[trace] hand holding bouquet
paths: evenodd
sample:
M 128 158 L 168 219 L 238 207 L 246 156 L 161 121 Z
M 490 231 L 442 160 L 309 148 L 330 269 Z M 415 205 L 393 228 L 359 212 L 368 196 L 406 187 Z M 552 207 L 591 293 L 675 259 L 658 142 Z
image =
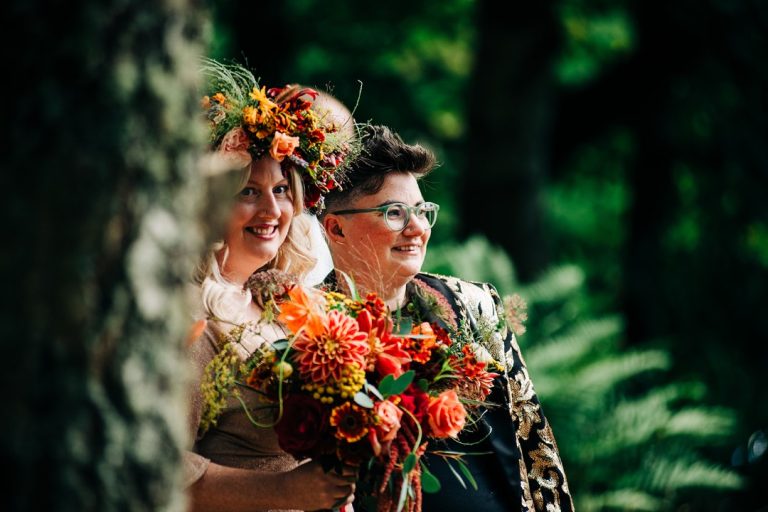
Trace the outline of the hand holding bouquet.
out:
M 484 363 L 477 360 L 470 346 L 458 347 L 439 326 L 427 323 L 412 325 L 408 319 L 393 322 L 384 303 L 373 294 L 355 299 L 336 293 L 305 289 L 297 286 L 292 288 L 279 306 L 278 320 L 291 332 L 289 338 L 264 346 L 250 357 L 241 369 L 246 385 L 265 394 L 278 408 L 274 426 L 281 448 L 299 459 L 310 458 L 318 461 L 328 470 L 346 465 L 360 467 L 357 496 L 365 508 L 383 511 L 421 511 L 421 492 L 437 492 L 441 485 L 429 471 L 421 457 L 431 449 L 430 439 L 457 437 L 471 421 L 471 414 L 489 394 L 496 374 L 487 371 Z M 460 454 L 442 452 L 438 455 L 451 458 L 472 481 Z

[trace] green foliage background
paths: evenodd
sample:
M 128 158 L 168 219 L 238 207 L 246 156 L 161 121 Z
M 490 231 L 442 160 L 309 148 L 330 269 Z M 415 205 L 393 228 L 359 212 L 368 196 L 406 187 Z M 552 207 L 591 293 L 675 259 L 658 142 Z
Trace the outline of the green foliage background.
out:
M 580 510 L 755 510 L 767 504 L 758 487 L 768 479 L 768 457 L 763 455 L 768 424 L 768 394 L 764 376 L 768 368 L 768 318 L 760 310 L 768 301 L 768 144 L 766 97 L 768 82 L 768 5 L 758 0 L 673 0 L 669 2 L 575 0 L 499 6 L 484 0 L 398 0 L 364 4 L 339 0 L 290 0 L 268 3 L 221 1 L 210 4 L 215 20 L 213 57 L 246 61 L 267 85 L 299 82 L 328 90 L 356 110 L 357 119 L 390 125 L 406 139 L 432 146 L 443 165 L 424 182 L 424 196 L 441 204 L 441 218 L 433 232 L 428 267 L 495 283 L 503 293 L 520 292 L 531 304 L 529 331 L 521 340 L 533 377 L 555 430 Z

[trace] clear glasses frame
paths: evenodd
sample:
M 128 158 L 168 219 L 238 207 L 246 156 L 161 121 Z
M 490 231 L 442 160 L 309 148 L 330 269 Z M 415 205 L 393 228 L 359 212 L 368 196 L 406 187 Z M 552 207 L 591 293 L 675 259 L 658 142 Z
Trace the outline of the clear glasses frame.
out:
M 431 202 L 425 202 L 415 206 L 410 206 L 403 203 L 393 203 L 377 207 L 369 208 L 353 209 L 341 210 L 329 213 L 340 215 L 375 212 L 381 212 L 386 224 L 390 230 L 397 232 L 402 231 L 407 227 L 410 221 L 411 215 L 415 215 L 417 219 L 426 221 L 427 228 L 432 228 L 437 220 L 437 215 L 440 208 L 438 204 Z

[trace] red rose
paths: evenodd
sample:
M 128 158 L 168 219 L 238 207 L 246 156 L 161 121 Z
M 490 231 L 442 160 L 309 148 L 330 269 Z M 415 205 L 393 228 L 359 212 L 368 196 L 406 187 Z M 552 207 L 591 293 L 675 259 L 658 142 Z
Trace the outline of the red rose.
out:
M 316 455 L 319 448 L 320 441 L 325 437 L 329 422 L 329 412 L 320 402 L 308 396 L 299 394 L 291 394 L 284 402 L 284 409 L 282 417 L 275 427 L 279 445 L 281 449 L 297 458 L 304 458 Z
M 406 409 L 412 413 L 423 426 L 426 415 L 430 398 L 428 394 L 412 384 L 402 395 L 400 395 L 402 407 Z

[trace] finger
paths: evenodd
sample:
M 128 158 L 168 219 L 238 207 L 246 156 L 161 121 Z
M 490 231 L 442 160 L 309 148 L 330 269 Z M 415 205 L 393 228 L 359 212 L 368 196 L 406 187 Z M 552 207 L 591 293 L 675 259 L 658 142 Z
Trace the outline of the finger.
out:
M 352 484 L 348 484 L 340 486 L 337 486 L 338 493 L 334 496 L 336 497 L 340 497 L 342 496 L 346 497 L 353 494 L 355 490 L 355 485 L 353 482 Z
M 354 495 L 352 494 L 344 497 L 335 502 L 332 506 L 333 510 L 347 504 L 352 503 L 354 499 Z
M 346 465 L 342 466 L 340 474 L 343 476 L 351 476 L 355 475 L 356 476 L 359 470 L 359 466 L 355 466 Z

